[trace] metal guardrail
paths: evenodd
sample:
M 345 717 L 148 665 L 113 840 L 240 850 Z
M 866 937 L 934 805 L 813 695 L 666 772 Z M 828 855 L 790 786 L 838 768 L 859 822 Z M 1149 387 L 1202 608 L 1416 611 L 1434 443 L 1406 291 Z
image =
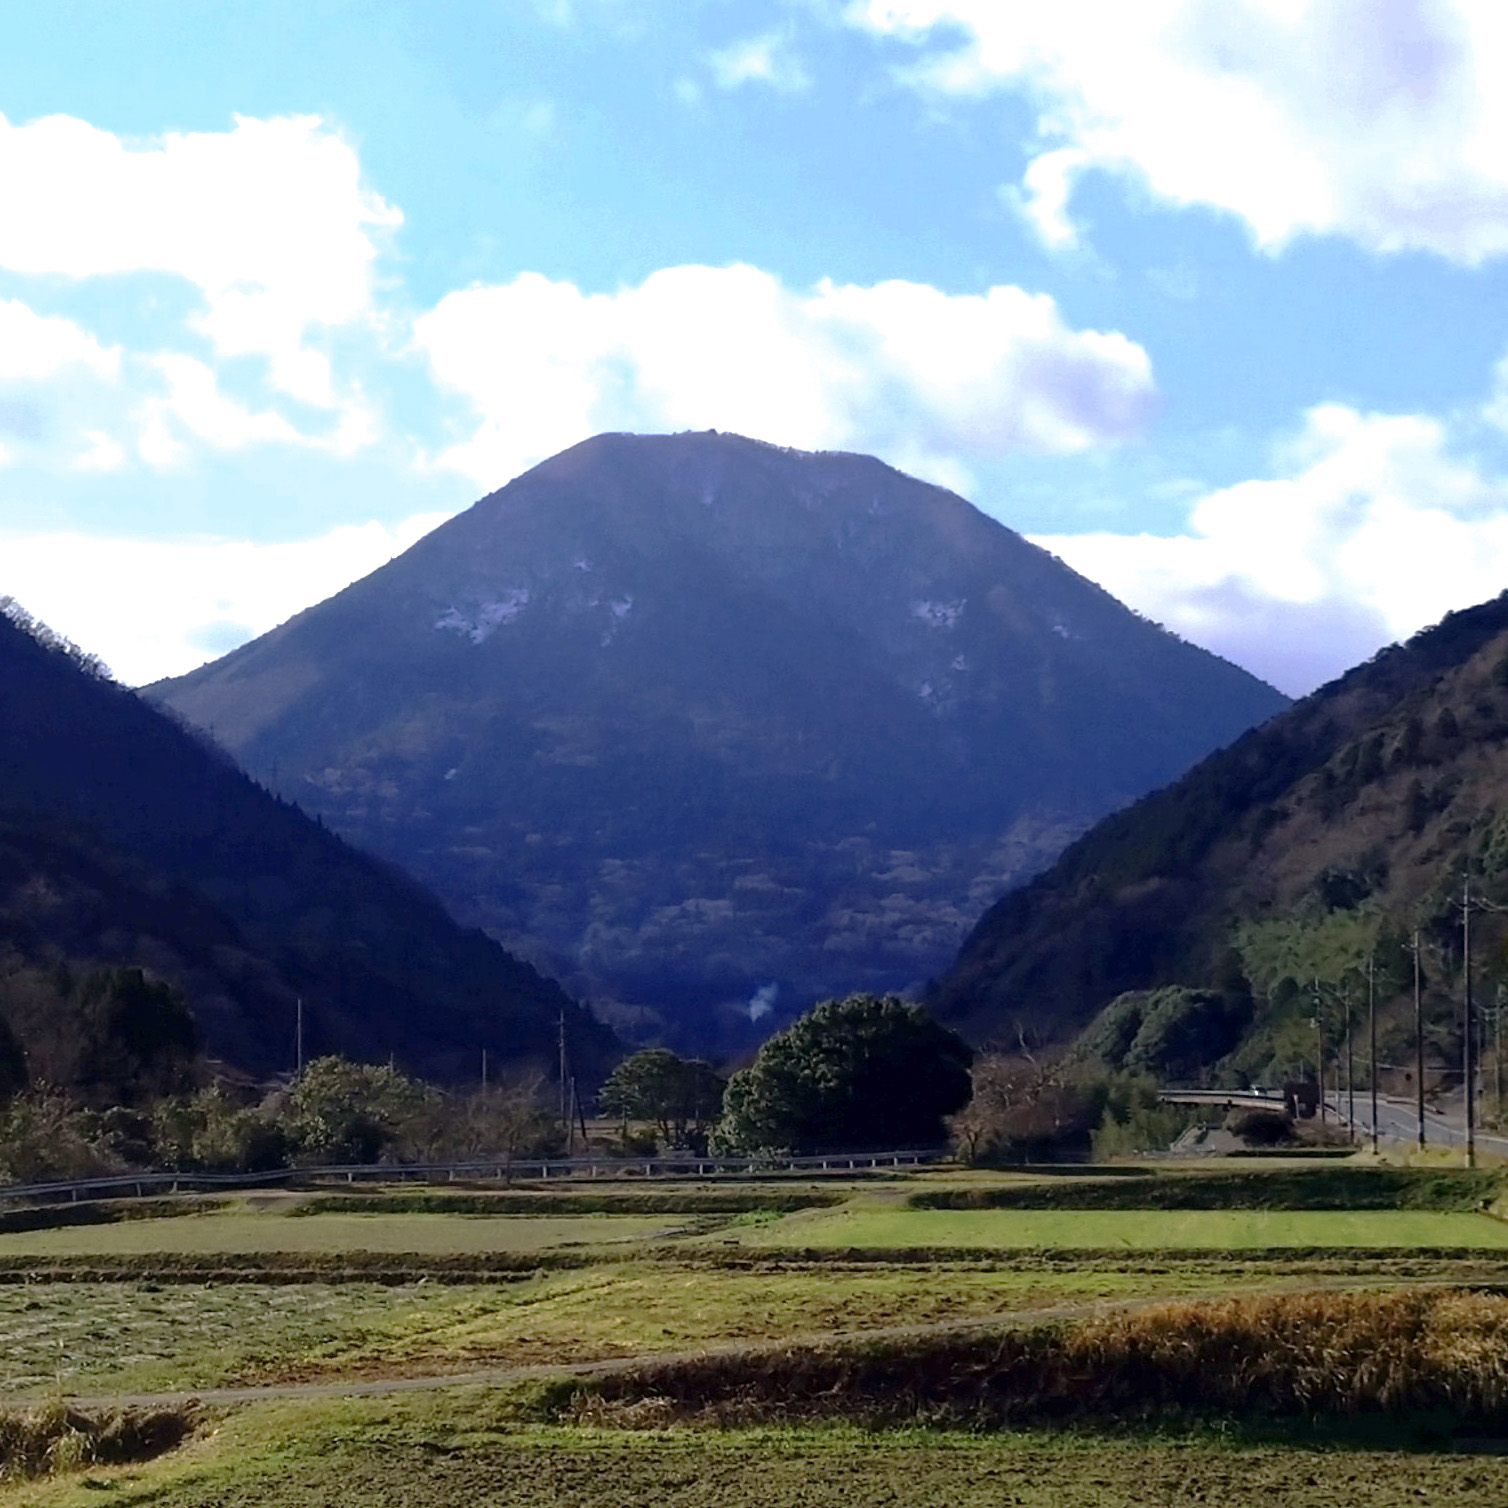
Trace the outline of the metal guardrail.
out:
M 642 1178 L 693 1177 L 781 1172 L 836 1172 L 934 1164 L 945 1160 L 947 1153 L 936 1149 L 738 1158 L 667 1156 L 620 1158 L 557 1158 L 510 1161 L 500 1159 L 444 1164 L 370 1164 L 288 1168 L 259 1173 L 144 1172 L 78 1180 L 0 1186 L 0 1201 L 73 1201 L 93 1197 L 145 1197 L 150 1194 L 246 1189 L 313 1182 L 452 1182 L 459 1178 L 531 1180 L 633 1176 Z

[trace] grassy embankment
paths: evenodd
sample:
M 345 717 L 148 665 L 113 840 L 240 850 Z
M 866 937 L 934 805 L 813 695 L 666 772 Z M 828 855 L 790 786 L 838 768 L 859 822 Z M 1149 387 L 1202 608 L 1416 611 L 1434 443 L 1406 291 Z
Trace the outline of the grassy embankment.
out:
M 1329 1167 L 1066 1180 L 932 1174 L 844 1186 L 575 1193 L 332 1195 L 206 1201 L 203 1215 L 165 1206 L 156 1218 L 1 1232 L 0 1367 L 10 1397 L 380 1378 L 622 1358 L 624 1372 L 552 1385 L 513 1383 L 389 1399 L 272 1400 L 202 1420 L 194 1441 L 151 1465 L 86 1467 L 114 1496 L 74 1475 L 6 1494 L 49 1501 L 260 1502 L 426 1502 L 713 1503 L 828 1501 L 1131 1503 L 1135 1484 L 1263 1504 L 1365 1478 L 1370 1502 L 1508 1499 L 1508 1468 L 1477 1462 L 1478 1494 L 1451 1498 L 1437 1456 L 1382 1457 L 1250 1444 L 1252 1422 L 1290 1438 L 1316 1428 L 1353 1443 L 1381 1418 L 1387 1442 L 1508 1427 L 1498 1393 L 1508 1300 L 1460 1291 L 1508 1284 L 1508 1229 L 1477 1210 L 1496 1193 L 1490 1180 Z M 1352 1360 L 1388 1359 L 1361 1394 Z M 77 1428 L 63 1454 L 81 1467 L 93 1449 Z M 1067 1439 L 1032 1434 L 1046 1421 L 1077 1428 Z M 884 1430 L 861 1447 L 850 1433 L 856 1422 Z M 1159 1439 L 1145 1430 L 1173 1422 L 1182 1433 Z

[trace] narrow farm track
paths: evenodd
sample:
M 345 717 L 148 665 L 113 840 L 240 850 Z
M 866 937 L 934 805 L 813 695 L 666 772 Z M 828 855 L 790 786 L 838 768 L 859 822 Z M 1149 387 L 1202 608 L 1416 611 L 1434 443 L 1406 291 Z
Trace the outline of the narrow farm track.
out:
M 438 1373 L 220 1387 L 176 1391 L 103 1394 L 64 1394 L 68 1405 L 86 1411 L 177 1406 L 193 1401 L 206 1406 L 229 1406 L 279 1399 L 367 1397 L 473 1386 L 504 1385 L 548 1378 L 601 1376 L 627 1372 L 641 1366 L 689 1363 L 715 1356 L 762 1354 L 864 1342 L 921 1339 L 931 1336 L 1036 1325 L 1120 1313 L 1127 1314 L 1162 1305 L 1207 1300 L 1212 1296 L 1207 1291 L 1171 1292 L 1128 1300 L 1099 1300 L 907 1325 L 800 1333 L 772 1341 L 741 1341 L 711 1344 L 680 1351 L 652 1351 L 595 1360 L 513 1364 Z M 1372 1276 L 1275 1286 L 1265 1292 L 1464 1286 L 1450 1279 L 1389 1283 Z M 44 1400 L 19 1398 L 7 1400 L 12 1406 L 28 1406 Z

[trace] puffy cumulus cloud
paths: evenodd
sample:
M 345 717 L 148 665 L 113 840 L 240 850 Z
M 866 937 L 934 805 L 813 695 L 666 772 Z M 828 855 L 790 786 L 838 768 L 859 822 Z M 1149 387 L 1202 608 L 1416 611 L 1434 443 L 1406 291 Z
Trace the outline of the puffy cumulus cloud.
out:
M 120 371 L 121 353 L 118 347 L 102 347 L 93 335 L 67 319 L 40 315 L 17 299 L 0 299 L 0 383 L 35 382 L 54 377 L 70 368 L 82 368 L 100 378 L 114 378 Z
M 0 299 L 0 436 L 10 443 L 0 449 L 0 466 L 20 464 L 45 457 L 59 466 L 96 471 L 115 470 L 124 460 L 124 451 L 107 430 L 120 427 L 124 405 L 129 403 L 129 383 L 122 380 L 128 364 L 120 347 L 102 345 L 94 335 L 67 318 L 41 315 L 18 299 Z
M 1197 501 L 1186 534 L 1173 537 L 1103 534 L 1035 536 L 1036 541 L 1140 611 L 1246 667 L 1293 695 L 1305 692 L 1376 651 L 1457 609 L 1494 596 L 1508 584 L 1508 481 L 1452 454 L 1444 426 L 1429 417 L 1363 414 L 1339 405 L 1311 409 L 1301 434 L 1280 450 L 1276 478 L 1240 482 Z
M 98 537 L 67 533 L 24 535 L 0 533 L 0 593 L 14 596 L 33 614 L 107 662 L 122 681 L 135 685 L 182 673 L 271 628 L 386 563 L 450 516 L 441 513 L 417 515 L 392 527 L 374 522 L 337 528 L 318 537 L 294 542 L 260 543 L 238 540 L 152 540 Z
M 312 328 L 343 325 L 368 315 L 377 238 L 401 222 L 401 213 L 362 186 L 359 160 L 352 146 L 317 117 L 238 118 L 230 132 L 174 133 L 146 142 L 130 142 L 79 119 L 58 115 L 17 126 L 0 117 L 0 266 L 20 274 L 78 279 L 144 272 L 175 274 L 197 287 L 205 303 L 195 322 L 223 357 L 254 355 L 266 358 L 274 386 L 301 402 L 329 408 L 340 404 L 326 355 L 308 342 Z
M 155 357 L 153 363 L 168 388 L 165 396 L 147 399 L 142 406 L 142 425 L 137 451 L 152 465 L 171 465 L 181 458 L 186 447 L 178 435 L 185 431 L 221 449 L 237 449 L 259 441 L 297 442 L 301 436 L 285 418 L 273 412 L 255 413 L 221 393 L 214 372 L 205 364 L 187 355 L 171 354 Z
M 798 292 L 753 266 L 684 266 L 659 270 L 638 286 L 598 295 L 528 273 L 505 285 L 479 286 L 451 294 L 416 322 L 416 337 L 439 383 L 469 399 L 481 417 L 475 432 L 441 454 L 439 461 L 490 487 L 571 443 L 601 430 L 721 428 L 804 448 L 849 448 L 878 452 L 899 465 L 956 486 L 967 486 L 969 463 L 1021 448 L 1067 454 L 1137 434 L 1156 395 L 1146 351 L 1120 334 L 1068 329 L 1050 297 L 999 286 L 980 295 L 950 296 L 926 285 L 895 281 L 864 287 L 824 283 Z
M 1040 147 L 1019 191 L 1022 210 L 1050 246 L 1070 245 L 1075 234 L 1064 210 L 1072 178 L 1091 167 L 1136 177 L 1155 195 L 1179 205 L 1209 205 L 1243 218 L 1261 245 L 1272 250 L 1305 233 L 1336 233 L 1382 253 L 1422 248 L 1471 266 L 1508 249 L 1508 89 L 1508 10 L 1495 0 L 1097 0 L 1062 0 L 1056 5 L 1005 5 L 996 0 L 853 0 L 845 14 L 852 25 L 917 44 L 923 55 L 906 76 L 923 87 L 963 96 L 1010 88 L 1028 92 L 1038 104 Z
M 799 92 L 810 87 L 810 77 L 804 65 L 793 49 L 789 33 L 773 31 L 761 35 L 744 39 L 708 54 L 708 62 L 714 80 L 721 89 L 732 89 L 748 83 L 762 84 L 782 92 Z

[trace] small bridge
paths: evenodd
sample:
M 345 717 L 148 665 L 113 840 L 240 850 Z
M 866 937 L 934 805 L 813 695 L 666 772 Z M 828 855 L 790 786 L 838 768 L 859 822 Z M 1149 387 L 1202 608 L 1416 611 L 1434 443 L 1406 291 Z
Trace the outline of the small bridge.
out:
M 1280 1090 L 1248 1088 L 1208 1090 L 1194 1089 L 1167 1089 L 1159 1092 L 1159 1099 L 1165 1103 L 1228 1109 L 1265 1110 L 1281 1114 L 1292 1112 L 1293 1107 L 1288 1097 Z

